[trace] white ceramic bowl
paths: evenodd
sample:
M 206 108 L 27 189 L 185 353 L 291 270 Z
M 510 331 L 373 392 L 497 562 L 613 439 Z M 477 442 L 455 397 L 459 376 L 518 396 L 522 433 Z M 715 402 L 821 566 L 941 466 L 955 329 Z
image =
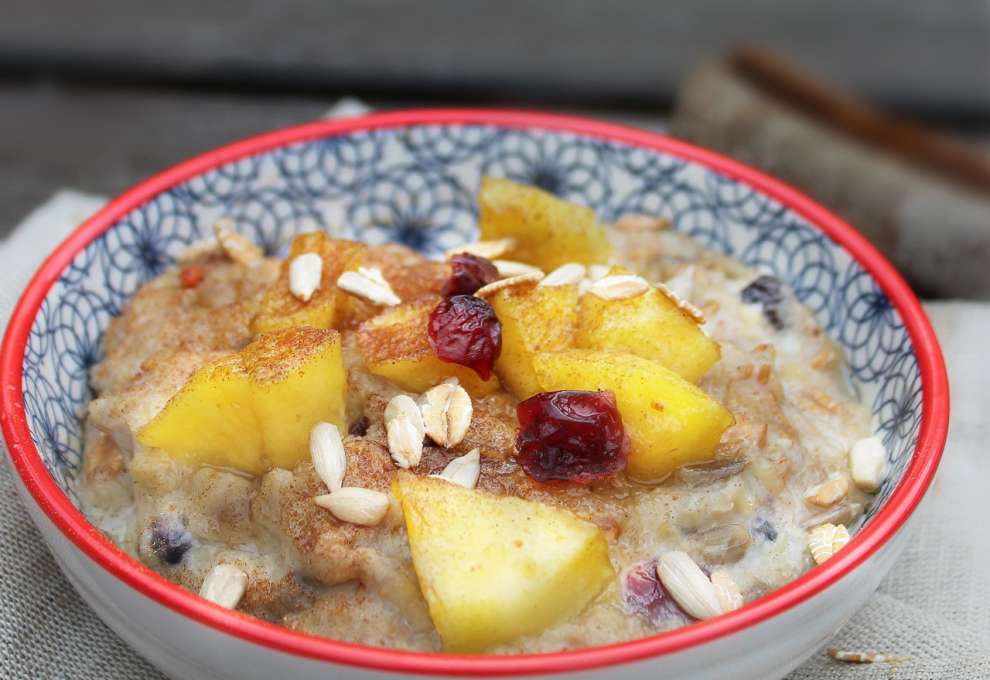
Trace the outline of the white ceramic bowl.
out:
M 81 227 L 52 253 L 25 291 L 7 329 L 0 362 L 0 419 L 25 504 L 69 579 L 102 619 L 135 649 L 173 678 L 367 677 L 400 671 L 436 675 L 510 675 L 609 672 L 611 677 L 778 679 L 810 655 L 866 602 L 903 548 L 908 520 L 929 485 L 944 445 L 948 416 L 947 378 L 937 341 L 919 303 L 890 265 L 853 229 L 812 201 L 765 175 L 717 155 L 662 136 L 588 120 L 544 114 L 474 110 L 389 112 L 341 121 L 318 122 L 249 139 L 189 160 L 129 190 Z M 201 237 L 216 218 L 227 214 L 273 253 L 299 231 L 343 227 L 344 234 L 373 243 L 396 239 L 433 255 L 473 237 L 476 222 L 475 191 L 481 174 L 506 175 L 593 206 L 605 220 L 629 211 L 670 216 L 676 229 L 787 281 L 845 351 L 854 384 L 874 412 L 877 429 L 888 449 L 892 473 L 851 543 L 835 557 L 785 587 L 724 616 L 645 639 L 563 653 L 506 657 L 435 655 L 374 648 L 307 636 L 217 607 L 176 586 L 125 555 L 86 521 L 76 506 L 75 483 L 81 456 L 80 410 L 89 397 L 87 371 L 99 357 L 102 330 L 143 282 L 161 272 L 184 245 Z

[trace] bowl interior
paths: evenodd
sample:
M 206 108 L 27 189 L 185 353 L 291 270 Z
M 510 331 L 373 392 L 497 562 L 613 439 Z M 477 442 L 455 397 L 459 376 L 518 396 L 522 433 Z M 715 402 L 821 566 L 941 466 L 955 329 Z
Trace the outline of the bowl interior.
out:
M 605 220 L 629 211 L 667 216 L 677 230 L 690 234 L 705 245 L 786 280 L 846 353 L 853 385 L 872 408 L 877 432 L 887 445 L 892 473 L 865 518 L 872 518 L 901 479 L 915 448 L 922 414 L 922 387 L 916 355 L 900 314 L 870 275 L 842 248 L 797 213 L 742 182 L 665 152 L 552 129 L 513 129 L 481 124 L 424 124 L 346 133 L 287 145 L 220 165 L 149 198 L 78 253 L 48 292 L 31 326 L 23 364 L 23 396 L 30 433 L 53 479 L 77 506 L 75 483 L 81 471 L 82 433 L 80 416 L 91 394 L 87 374 L 100 355 L 102 331 L 142 283 L 162 272 L 187 244 L 209 235 L 212 223 L 221 216 L 232 216 L 242 231 L 273 253 L 280 252 L 295 233 L 320 229 L 375 244 L 396 240 L 432 256 L 476 236 L 476 192 L 481 174 L 508 176 L 594 207 Z

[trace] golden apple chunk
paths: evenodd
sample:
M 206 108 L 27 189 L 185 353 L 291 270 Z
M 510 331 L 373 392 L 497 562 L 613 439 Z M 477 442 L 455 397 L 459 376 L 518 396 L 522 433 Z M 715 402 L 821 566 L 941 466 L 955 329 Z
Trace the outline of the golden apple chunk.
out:
M 633 298 L 606 300 L 589 293 L 581 297 L 575 343 L 577 347 L 592 349 L 608 349 L 632 353 L 657 361 L 690 382 L 696 382 L 720 359 L 720 346 L 702 332 L 696 321 L 659 290 L 652 288 Z
M 533 357 L 539 353 L 564 349 L 573 346 L 577 319 L 578 291 L 575 285 L 543 287 L 534 284 L 506 287 L 487 298 L 502 325 L 502 352 L 495 365 L 495 370 L 504 385 L 519 399 L 526 399 L 541 390 L 533 367 Z
M 657 362 L 631 354 L 581 349 L 573 349 L 536 356 L 534 360 L 534 367 L 543 391 L 605 389 L 613 391 L 631 445 L 627 471 L 630 476 L 641 481 L 658 481 L 681 466 L 710 461 L 723 433 L 734 421 L 732 416 L 722 405 L 698 388 Z
M 324 232 L 312 232 L 299 235 L 292 242 L 288 256 L 282 264 L 279 276 L 265 293 L 258 312 L 250 325 L 253 333 L 267 333 L 291 327 L 306 326 L 317 328 L 330 328 L 336 326 L 339 313 L 337 302 L 338 296 L 336 281 L 345 270 L 356 269 L 366 249 L 365 245 L 353 241 L 334 239 Z M 305 253 L 316 253 L 323 262 L 320 285 L 309 300 L 304 302 L 293 295 L 289 288 L 289 268 L 294 258 Z
M 430 314 L 441 300 L 439 295 L 422 299 L 418 302 L 396 306 L 363 323 L 357 333 L 357 344 L 369 372 L 387 379 L 403 389 L 411 392 L 420 393 L 450 377 L 457 377 L 460 383 L 472 396 L 479 397 L 495 391 L 499 386 L 499 379 L 494 376 L 484 381 L 470 368 L 457 364 L 442 361 L 437 357 L 429 343 L 427 329 Z
M 482 240 L 492 240 L 510 237 L 517 243 L 503 258 L 533 264 L 548 272 L 565 263 L 574 262 L 589 264 L 607 262 L 612 254 L 612 247 L 602 226 L 597 223 L 594 212 L 591 208 L 560 199 L 549 193 L 535 187 L 516 183 L 507 179 L 483 177 L 479 193 L 480 215 L 479 226 Z
M 153 419 L 138 432 L 138 440 L 142 445 L 160 449 L 177 460 L 193 465 L 212 465 L 234 468 L 259 475 L 273 467 L 291 468 L 309 455 L 308 440 L 311 428 L 322 420 L 345 428 L 345 400 L 346 374 L 343 366 L 340 337 L 336 331 L 301 327 L 261 336 L 239 352 L 211 363 L 198 370 Z
M 616 576 L 609 560 L 607 541 L 599 528 L 565 510 L 511 496 L 495 496 L 480 490 L 464 488 L 440 479 L 421 477 L 401 471 L 392 486 L 404 512 L 414 567 L 434 623 L 448 652 L 476 652 L 541 630 L 579 614 Z

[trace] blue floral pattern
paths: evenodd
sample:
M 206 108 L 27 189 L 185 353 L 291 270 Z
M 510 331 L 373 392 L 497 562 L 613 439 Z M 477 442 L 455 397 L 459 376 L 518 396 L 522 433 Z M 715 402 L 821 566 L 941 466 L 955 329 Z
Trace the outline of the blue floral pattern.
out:
M 100 358 L 102 331 L 141 284 L 163 271 L 184 246 L 204 236 L 215 219 L 226 214 L 234 218 L 241 230 L 273 252 L 281 252 L 292 235 L 317 228 L 375 243 L 397 240 L 431 256 L 475 237 L 476 231 L 476 190 L 483 173 L 511 177 L 594 207 L 605 220 L 633 211 L 669 217 L 677 229 L 693 236 L 706 245 L 784 279 L 846 352 L 854 387 L 872 404 L 877 430 L 887 447 L 893 472 L 878 496 L 886 500 L 906 468 L 916 444 L 921 416 L 921 387 L 918 366 L 902 319 L 872 278 L 842 249 L 798 215 L 749 186 L 672 155 L 578 135 L 547 130 L 520 131 L 481 125 L 427 125 L 357 133 L 293 144 L 218 167 L 158 195 L 136 209 L 78 254 L 49 292 L 35 319 L 24 359 L 24 399 L 32 435 L 53 477 L 74 500 L 74 481 L 81 467 L 82 438 L 81 414 L 90 395 L 87 370 Z
M 475 203 L 470 192 L 453 177 L 432 166 L 400 165 L 376 174 L 373 180 L 357 190 L 347 212 L 345 235 L 376 245 L 386 242 L 400 242 L 429 256 L 436 256 L 472 237 L 475 232 L 474 224 L 476 213 Z

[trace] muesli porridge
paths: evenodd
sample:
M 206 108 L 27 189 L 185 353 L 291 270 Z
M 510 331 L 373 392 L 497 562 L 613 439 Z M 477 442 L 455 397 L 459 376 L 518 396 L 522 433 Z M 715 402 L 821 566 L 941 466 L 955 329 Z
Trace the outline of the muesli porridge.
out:
M 599 224 L 591 210 L 508 180 L 484 178 L 481 189 L 480 240 L 433 262 L 397 244 L 372 247 L 314 232 L 296 237 L 285 260 L 266 257 L 228 221 L 216 225 L 216 240 L 188 249 L 176 267 L 144 285 L 105 333 L 105 358 L 93 370 L 81 491 L 86 515 L 124 550 L 174 582 L 220 604 L 303 632 L 372 645 L 429 651 L 507 653 L 565 650 L 632 639 L 726 613 L 791 581 L 841 548 L 886 473 L 883 446 L 870 433 L 870 416 L 848 387 L 841 354 L 782 282 L 703 248 L 651 216 L 629 215 L 610 225 Z

